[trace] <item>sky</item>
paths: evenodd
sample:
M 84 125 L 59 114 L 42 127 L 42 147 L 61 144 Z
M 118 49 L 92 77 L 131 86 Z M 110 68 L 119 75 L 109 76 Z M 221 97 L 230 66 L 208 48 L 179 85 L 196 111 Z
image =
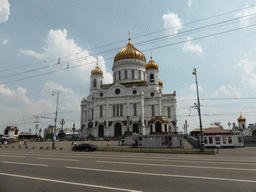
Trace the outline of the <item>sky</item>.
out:
M 152 54 L 153 59 L 159 66 L 159 77 L 163 82 L 163 93 L 168 94 L 176 91 L 177 103 L 177 122 L 178 130 L 183 131 L 184 120 L 188 120 L 188 131 L 199 127 L 198 111 L 195 106 L 197 96 L 195 78 L 192 72 L 196 67 L 201 106 L 202 122 L 203 128 L 208 128 L 213 122 L 220 122 L 225 129 L 229 128 L 228 123 L 236 123 L 241 113 L 246 119 L 247 125 L 251 123 L 255 124 L 256 90 L 256 0 L 214 0 L 210 1 L 182 0 L 178 1 L 170 0 L 155 1 L 151 0 L 116 0 L 106 1 L 100 0 L 74 1 L 60 0 L 46 0 L 42 1 L 26 0 L 22 1 L 12 0 L 0 0 L 0 134 L 8 126 L 18 126 L 21 132 L 36 132 L 35 126 L 37 119 L 33 116 L 38 116 L 39 128 L 44 129 L 50 124 L 54 126 L 57 98 L 57 94 L 53 94 L 59 92 L 58 118 L 57 127 L 61 126 L 59 122 L 63 117 L 65 121 L 64 128 L 72 128 L 73 123 L 80 129 L 80 104 L 82 99 L 87 97 L 89 93 L 90 72 L 96 65 L 97 57 L 99 61 L 99 66 L 104 72 L 104 83 L 112 83 L 112 68 L 114 57 L 128 43 L 129 31 L 132 44 L 146 56 L 148 62 Z

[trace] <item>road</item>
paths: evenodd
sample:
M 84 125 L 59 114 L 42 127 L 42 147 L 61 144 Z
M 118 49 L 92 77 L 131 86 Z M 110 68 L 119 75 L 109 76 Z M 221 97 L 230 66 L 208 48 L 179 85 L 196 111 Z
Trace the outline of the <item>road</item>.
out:
M 230 149 L 226 150 L 228 155 L 225 155 L 225 150 L 220 150 L 220 154 L 214 155 L 165 154 L 124 153 L 116 152 L 75 152 L 68 150 L 48 150 L 32 149 L 0 148 L 0 192 L 45 191 L 102 191 L 189 191 L 224 191 L 228 192 L 243 191 L 256 191 L 256 148 L 243 148 L 248 154 L 241 154 L 242 149 Z M 237 150 L 238 155 L 234 155 Z

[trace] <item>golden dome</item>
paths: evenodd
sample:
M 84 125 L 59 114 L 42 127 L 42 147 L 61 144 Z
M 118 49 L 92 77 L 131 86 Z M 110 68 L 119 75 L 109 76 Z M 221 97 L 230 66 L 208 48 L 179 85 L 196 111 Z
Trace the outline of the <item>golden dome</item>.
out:
M 163 82 L 159 79 L 158 78 L 158 82 L 160 86 L 163 86 Z
M 91 71 L 91 75 L 103 75 L 103 71 L 97 66 Z
M 241 114 L 240 116 L 237 120 L 239 121 L 237 122 L 245 122 L 246 120 Z
M 146 58 L 143 53 L 142 53 L 133 46 L 130 41 L 130 37 L 129 39 L 129 43 L 118 53 L 116 55 L 114 59 L 114 63 L 120 60 L 129 58 L 138 59 L 146 62 Z
M 158 69 L 158 65 L 152 60 L 152 56 L 151 59 L 147 65 L 146 66 L 146 70 L 151 69 Z

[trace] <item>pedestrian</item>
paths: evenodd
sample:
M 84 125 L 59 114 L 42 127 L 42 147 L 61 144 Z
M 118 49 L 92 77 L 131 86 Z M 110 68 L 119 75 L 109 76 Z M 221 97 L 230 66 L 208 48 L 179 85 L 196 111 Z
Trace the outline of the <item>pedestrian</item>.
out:
M 111 147 L 110 146 L 110 141 L 108 141 L 107 144 L 107 148 Z
M 73 140 L 71 144 L 71 150 L 73 147 Z
M 169 143 L 168 148 L 171 148 L 172 142 L 170 139 L 169 141 L 168 145 Z
M 19 145 L 20 148 L 22 143 L 22 142 L 20 140 Z
M 135 145 L 135 140 L 133 140 L 132 142 L 132 146 L 134 149 Z
M 77 143 L 75 141 L 74 146 L 77 146 Z

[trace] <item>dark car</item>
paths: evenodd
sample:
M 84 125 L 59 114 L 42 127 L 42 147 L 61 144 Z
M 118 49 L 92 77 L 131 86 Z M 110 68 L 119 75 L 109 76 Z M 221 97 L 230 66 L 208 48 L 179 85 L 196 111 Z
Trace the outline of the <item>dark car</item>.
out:
M 85 151 L 93 151 L 97 150 L 97 146 L 92 144 L 84 143 L 78 145 L 73 147 L 72 150 L 74 151 L 78 151 L 76 150 L 80 151 L 84 150 Z

